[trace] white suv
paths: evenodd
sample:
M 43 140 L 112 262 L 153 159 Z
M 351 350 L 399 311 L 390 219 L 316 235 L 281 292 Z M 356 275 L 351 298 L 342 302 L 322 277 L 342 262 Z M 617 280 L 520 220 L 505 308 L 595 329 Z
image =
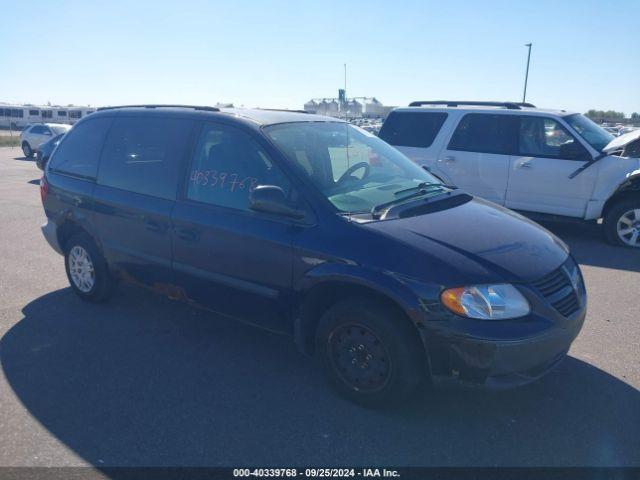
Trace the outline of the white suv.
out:
M 57 135 L 67 132 L 71 127 L 70 125 L 53 123 L 40 123 L 36 124 L 32 124 L 25 127 L 20 136 L 22 149 L 26 158 L 31 158 L 40 145 L 46 142 Z
M 430 101 L 411 103 L 409 107 L 395 109 L 390 113 L 379 134 L 380 138 L 397 148 L 414 161 L 426 168 L 446 182 L 511 209 L 523 211 L 535 218 L 576 218 L 594 221 L 603 217 L 605 237 L 612 243 L 640 248 L 640 135 L 640 130 L 616 138 L 579 113 L 539 109 L 530 104 L 503 102 L 478 102 Z

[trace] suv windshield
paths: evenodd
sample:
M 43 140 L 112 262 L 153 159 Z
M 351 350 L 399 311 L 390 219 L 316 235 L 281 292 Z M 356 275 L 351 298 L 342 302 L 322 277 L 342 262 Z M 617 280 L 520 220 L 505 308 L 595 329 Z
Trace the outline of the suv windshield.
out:
M 440 192 L 444 188 L 438 180 L 392 147 L 368 132 L 345 123 L 331 122 L 299 122 L 267 126 L 264 131 L 284 153 L 288 159 L 308 177 L 322 194 L 341 212 L 361 213 L 370 212 L 374 207 L 391 202 L 401 201 L 411 189 L 418 189 L 421 184 L 437 184 L 427 191 L 432 194 Z
M 70 126 L 54 125 L 48 127 L 53 131 L 55 135 L 63 134 L 67 132 L 70 128 Z
M 564 117 L 564 118 L 567 123 L 587 142 L 600 153 L 610 141 L 614 139 L 613 135 L 605 130 L 589 119 L 581 114 L 574 114 Z

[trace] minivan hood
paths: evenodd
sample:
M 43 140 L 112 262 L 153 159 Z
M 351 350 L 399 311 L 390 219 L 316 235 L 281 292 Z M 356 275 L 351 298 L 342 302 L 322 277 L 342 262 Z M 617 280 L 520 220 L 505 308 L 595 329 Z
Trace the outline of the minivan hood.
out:
M 636 141 L 640 140 L 640 128 L 635 130 L 627 133 L 615 138 L 604 147 L 603 153 L 609 154 L 615 151 L 620 150 L 626 147 L 632 143 Z
M 482 199 L 475 198 L 465 204 L 449 209 L 416 216 L 368 223 L 367 226 L 404 243 L 417 253 L 423 253 L 434 262 L 447 264 L 445 268 L 465 276 L 465 270 L 477 281 L 479 271 L 490 281 L 498 280 L 507 282 L 536 280 L 557 268 L 567 259 L 568 247 L 550 232 L 523 216 Z M 428 259 L 423 266 L 420 258 L 415 258 L 416 270 L 427 270 Z

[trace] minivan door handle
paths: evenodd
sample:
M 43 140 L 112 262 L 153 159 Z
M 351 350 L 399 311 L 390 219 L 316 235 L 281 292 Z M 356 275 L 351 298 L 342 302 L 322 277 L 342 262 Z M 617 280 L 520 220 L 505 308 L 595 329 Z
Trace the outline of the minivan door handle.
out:
M 148 231 L 155 232 L 161 232 L 165 230 L 160 223 L 151 220 L 147 220 L 145 223 L 145 227 Z
M 178 227 L 174 228 L 174 229 L 176 236 L 182 239 L 190 241 L 194 241 L 196 240 L 198 236 L 196 232 L 196 231 L 189 229 Z

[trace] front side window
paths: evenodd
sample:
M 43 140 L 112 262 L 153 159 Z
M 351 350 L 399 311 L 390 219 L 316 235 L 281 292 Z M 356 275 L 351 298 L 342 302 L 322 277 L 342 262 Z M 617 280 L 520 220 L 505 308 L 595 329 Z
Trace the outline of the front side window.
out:
M 286 177 L 272 161 L 256 140 L 248 133 L 236 128 L 220 124 L 205 124 L 198 140 L 191 165 L 186 198 L 196 201 L 241 210 L 249 210 L 249 194 L 259 185 L 274 185 L 282 188 L 286 195 L 290 194 L 290 183 Z
M 426 148 L 431 146 L 447 117 L 447 113 L 441 112 L 392 112 L 385 122 L 380 132 L 379 137 L 388 143 L 396 146 L 419 147 Z
M 508 155 L 514 153 L 517 140 L 517 117 L 512 115 L 496 114 L 482 114 L 468 114 L 464 116 L 458 125 L 448 145 L 449 150 L 481 153 L 504 154 Z
M 181 163 L 188 148 L 188 139 L 193 123 L 188 120 L 173 118 L 147 117 L 120 117 L 115 119 L 107 137 L 101 159 L 98 180 L 99 184 L 138 193 L 171 200 L 175 199 Z
M 96 178 L 100 154 L 106 134 L 111 123 L 111 118 L 99 118 L 77 124 L 65 137 L 56 150 L 50 162 L 50 170 L 87 178 Z
M 564 117 L 564 120 L 588 143 L 596 150 L 600 152 L 605 148 L 607 144 L 615 138 L 610 132 L 608 132 L 583 115 L 579 114 L 575 114 Z
M 571 134 L 558 122 L 551 118 L 536 116 L 520 116 L 519 141 L 519 154 L 524 156 L 541 157 L 564 159 L 578 159 L 587 157 L 587 152 Z
M 375 136 L 359 128 L 340 122 L 297 122 L 272 125 L 264 128 L 265 132 L 284 154 L 292 165 L 309 178 L 315 187 L 341 212 L 368 213 L 376 206 L 401 199 L 409 193 L 417 191 L 420 184 L 429 184 L 429 192 L 441 192 L 444 187 L 435 178 L 395 149 Z

